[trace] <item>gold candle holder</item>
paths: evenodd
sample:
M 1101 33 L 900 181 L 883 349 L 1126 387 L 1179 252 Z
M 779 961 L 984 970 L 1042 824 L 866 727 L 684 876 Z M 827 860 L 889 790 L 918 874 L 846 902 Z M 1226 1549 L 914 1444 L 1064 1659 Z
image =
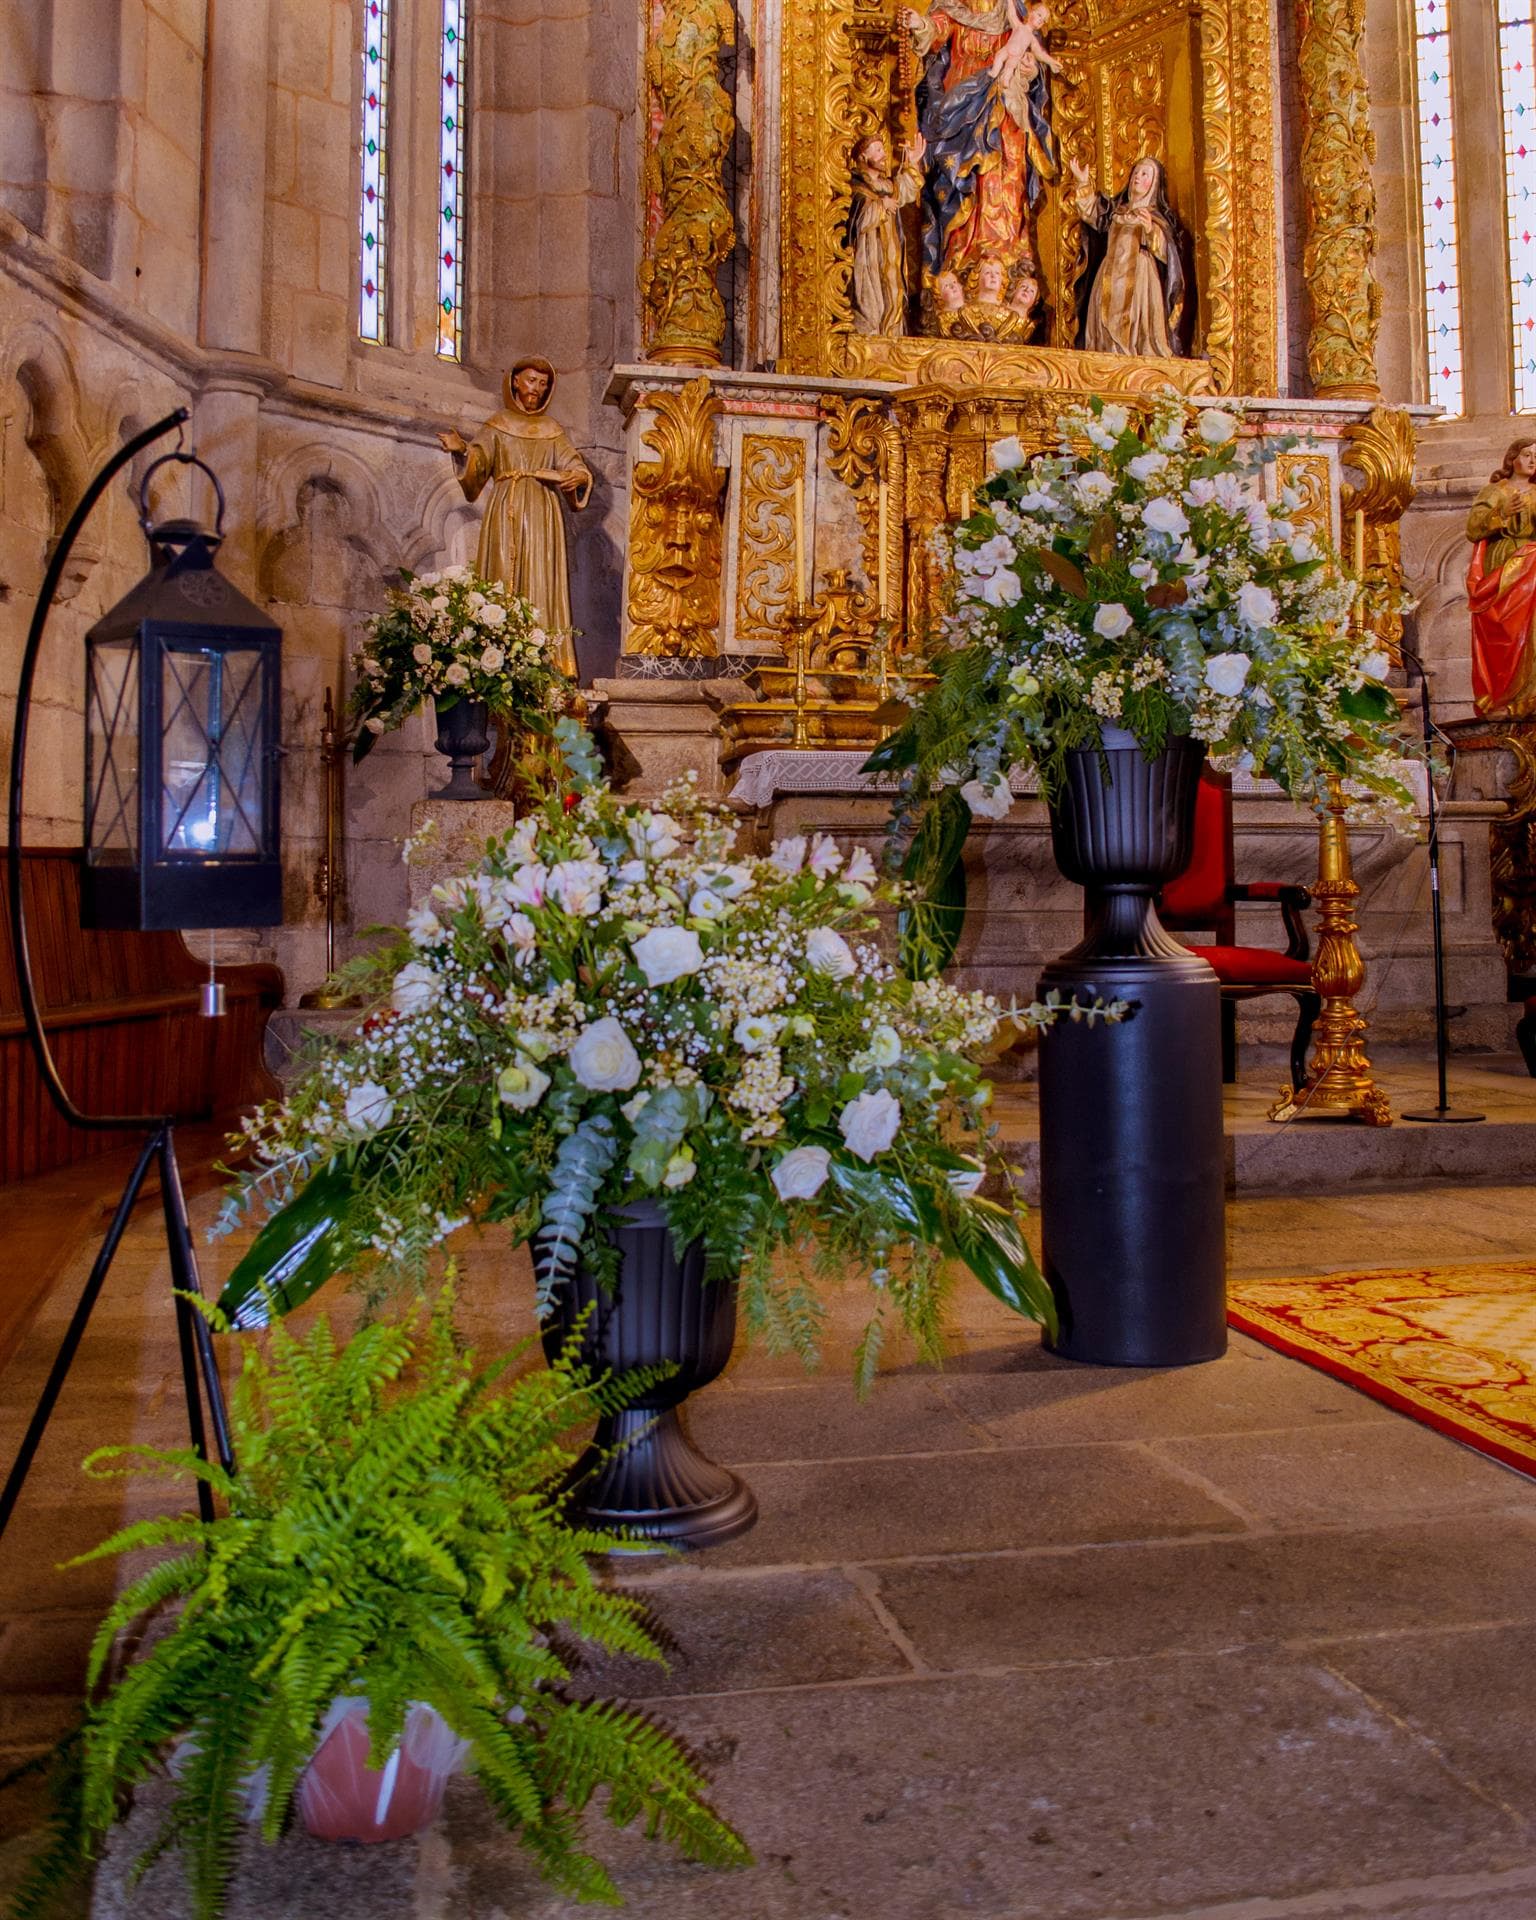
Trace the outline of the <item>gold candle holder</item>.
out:
M 789 629 L 794 676 L 793 699 L 792 748 L 807 749 L 811 744 L 807 715 L 808 699 L 808 656 L 811 630 L 816 622 L 815 610 L 798 597 L 787 612 L 786 623 Z
M 1326 807 L 1320 819 L 1319 878 L 1313 891 L 1320 920 L 1318 950 L 1312 966 L 1313 985 L 1322 1000 L 1308 1082 L 1302 1089 L 1285 1088 L 1268 1117 L 1281 1123 L 1303 1118 L 1356 1120 L 1371 1126 L 1391 1126 L 1393 1118 L 1387 1096 L 1375 1085 L 1363 1046 L 1368 1024 L 1353 1003 L 1365 983 L 1366 967 L 1357 942 L 1358 927 L 1351 915 L 1361 890 L 1353 877 L 1344 796 L 1338 775 L 1329 775 Z

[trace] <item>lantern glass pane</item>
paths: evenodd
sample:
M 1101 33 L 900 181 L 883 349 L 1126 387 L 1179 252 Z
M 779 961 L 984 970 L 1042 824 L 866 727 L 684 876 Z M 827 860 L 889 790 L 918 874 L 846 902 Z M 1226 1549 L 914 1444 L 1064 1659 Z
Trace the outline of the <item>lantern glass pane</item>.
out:
M 89 859 L 96 864 L 133 865 L 138 845 L 138 789 L 140 766 L 139 711 L 139 652 L 135 639 L 91 643 L 88 652 L 87 721 L 87 800 L 86 843 Z
M 167 854 L 197 858 L 253 856 L 263 853 L 264 793 L 262 658 L 255 648 L 230 649 L 177 644 L 162 653 L 162 845 Z

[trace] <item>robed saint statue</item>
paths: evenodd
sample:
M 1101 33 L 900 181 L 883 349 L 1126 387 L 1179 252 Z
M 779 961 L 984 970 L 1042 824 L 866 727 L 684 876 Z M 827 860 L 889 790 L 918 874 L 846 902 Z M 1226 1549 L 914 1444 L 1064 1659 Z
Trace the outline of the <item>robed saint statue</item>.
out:
M 1079 285 L 1081 304 L 1080 346 L 1087 351 L 1126 356 L 1165 358 L 1179 356 L 1186 313 L 1186 285 L 1183 260 L 1183 232 L 1168 200 L 1165 171 L 1158 160 L 1146 155 L 1133 164 L 1124 189 L 1112 199 L 1094 189 L 1089 169 L 1075 161 L 1072 165 L 1076 207 L 1084 229 L 1084 263 Z
M 546 416 L 555 388 L 555 369 L 542 357 L 525 357 L 512 368 L 504 380 L 505 409 L 494 414 L 468 444 L 456 431 L 440 434 L 440 443 L 453 456 L 466 500 L 475 501 L 489 484 L 491 491 L 482 522 L 475 568 L 481 577 L 499 582 L 534 605 L 555 645 L 551 656 L 564 673 L 576 677 L 562 497 L 578 508 L 587 505 L 593 476 L 560 423 Z
M 1501 465 L 1474 500 L 1466 531 L 1474 547 L 1466 581 L 1471 611 L 1474 700 L 1478 713 L 1524 717 L 1536 713 L 1536 504 L 1536 439 L 1524 438 L 1512 443 Z

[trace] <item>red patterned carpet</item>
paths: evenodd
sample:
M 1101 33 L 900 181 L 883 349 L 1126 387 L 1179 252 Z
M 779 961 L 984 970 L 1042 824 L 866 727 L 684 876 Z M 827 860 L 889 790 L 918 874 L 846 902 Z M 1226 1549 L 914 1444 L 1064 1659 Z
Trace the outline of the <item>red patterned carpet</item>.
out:
M 1521 1263 L 1365 1272 L 1241 1283 L 1231 1290 L 1230 1324 L 1276 1350 L 1293 1355 L 1507 1465 L 1536 1477 L 1536 1264 Z

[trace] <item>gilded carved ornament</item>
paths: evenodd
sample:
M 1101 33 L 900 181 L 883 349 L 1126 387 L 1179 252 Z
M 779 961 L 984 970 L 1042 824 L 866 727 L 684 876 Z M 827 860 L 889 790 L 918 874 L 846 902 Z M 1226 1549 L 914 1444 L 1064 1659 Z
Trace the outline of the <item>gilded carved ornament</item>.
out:
M 1375 276 L 1376 198 L 1372 170 L 1376 154 L 1368 91 L 1359 55 L 1364 32 L 1364 0 L 1297 0 L 1303 123 L 1301 165 L 1307 216 L 1304 268 L 1311 308 L 1308 356 L 1312 387 L 1321 396 L 1379 398 L 1376 348 L 1382 294 Z
M 1342 486 L 1340 500 L 1344 530 L 1348 536 L 1357 515 L 1364 514 L 1365 578 L 1373 596 L 1366 612 L 1367 623 L 1377 639 L 1395 658 L 1404 628 L 1398 606 L 1406 587 L 1401 551 L 1401 520 L 1415 496 L 1416 430 L 1408 412 L 1376 406 L 1367 419 L 1345 428 L 1343 463 L 1358 476 L 1357 483 Z
M 806 442 L 797 436 L 769 433 L 742 435 L 738 469 L 740 508 L 736 571 L 734 634 L 738 650 L 764 653 L 782 645 L 783 625 L 795 598 L 797 481 L 803 489 L 806 471 Z
M 647 232 L 639 274 L 647 358 L 667 364 L 720 365 L 727 315 L 715 276 L 735 246 L 735 224 L 722 179 L 735 130 L 734 108 L 718 77 L 720 52 L 735 45 L 735 16 L 725 0 L 666 0 L 644 60 L 653 132 L 644 163 L 643 184 L 648 209 Z
M 658 457 L 634 466 L 629 543 L 626 654 L 710 659 L 719 652 L 723 539 L 722 509 L 728 469 L 714 463 L 714 424 L 721 407 L 702 375 L 674 394 L 657 394 L 647 402 L 656 417 L 641 439 Z

